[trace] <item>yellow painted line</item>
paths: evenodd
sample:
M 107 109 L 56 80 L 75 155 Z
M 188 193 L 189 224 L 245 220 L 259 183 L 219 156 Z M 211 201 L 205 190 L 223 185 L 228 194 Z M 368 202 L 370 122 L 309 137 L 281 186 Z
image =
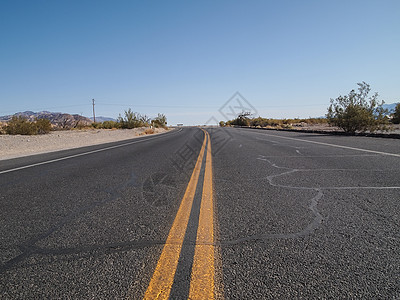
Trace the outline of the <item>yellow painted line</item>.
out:
M 158 262 L 148 287 L 144 295 L 144 299 L 168 299 L 170 294 L 175 275 L 176 270 L 184 239 L 189 218 L 198 181 L 203 159 L 207 140 L 207 136 L 205 135 L 202 147 L 192 174 L 179 208 Z
M 214 252 L 214 214 L 212 174 L 211 140 L 207 131 L 205 132 L 208 138 L 204 179 L 199 219 L 194 258 L 192 269 L 190 288 L 189 295 L 189 299 L 215 299 L 214 288 L 215 281 Z

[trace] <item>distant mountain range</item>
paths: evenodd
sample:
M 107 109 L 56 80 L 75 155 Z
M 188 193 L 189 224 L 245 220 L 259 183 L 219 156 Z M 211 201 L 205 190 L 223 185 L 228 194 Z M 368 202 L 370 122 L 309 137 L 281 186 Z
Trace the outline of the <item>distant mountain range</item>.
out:
M 74 128 L 80 126 L 85 126 L 89 125 L 93 122 L 93 118 L 89 118 L 76 114 L 70 114 L 58 112 L 41 111 L 41 112 L 26 111 L 24 112 L 20 112 L 10 115 L 0 116 L 0 122 L 7 122 L 12 119 L 15 115 L 17 117 L 22 116 L 26 118 L 30 121 L 34 121 L 36 118 L 41 119 L 48 119 L 54 126 L 62 128 Z M 115 121 L 117 120 L 112 118 L 101 116 L 96 117 L 96 122 L 100 123 L 106 121 Z
M 24 112 L 19 112 L 13 115 L 0 116 L 0 122 L 7 122 L 11 120 L 14 116 L 18 117 L 21 116 L 26 118 L 30 121 L 34 121 L 36 119 L 46 119 L 50 120 L 51 124 L 56 127 L 68 129 L 66 128 L 75 128 L 81 126 L 85 126 L 89 125 L 94 122 L 86 117 L 76 114 L 72 114 L 74 115 L 64 113 L 44 111 L 40 112 L 26 111 Z
M 96 115 L 96 122 L 100 122 L 99 123 L 106 121 L 116 121 L 116 119 L 108 117 L 101 116 L 97 117 Z M 89 119 L 93 121 L 93 117 L 92 117 Z
M 382 106 L 384 109 L 388 109 L 389 113 L 394 113 L 395 109 L 395 108 L 398 103 L 394 103 L 390 104 L 385 104 Z

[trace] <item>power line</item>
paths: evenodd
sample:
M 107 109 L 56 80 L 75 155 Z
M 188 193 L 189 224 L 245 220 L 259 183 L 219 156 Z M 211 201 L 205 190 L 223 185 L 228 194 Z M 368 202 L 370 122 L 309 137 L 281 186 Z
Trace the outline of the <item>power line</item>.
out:
M 198 106 L 180 105 L 152 105 L 134 104 L 123 104 L 113 103 L 115 104 L 107 103 L 99 103 L 98 101 L 97 105 L 106 106 L 118 106 L 129 107 L 127 106 L 136 107 L 142 107 L 161 108 L 214 108 L 215 110 L 215 106 Z

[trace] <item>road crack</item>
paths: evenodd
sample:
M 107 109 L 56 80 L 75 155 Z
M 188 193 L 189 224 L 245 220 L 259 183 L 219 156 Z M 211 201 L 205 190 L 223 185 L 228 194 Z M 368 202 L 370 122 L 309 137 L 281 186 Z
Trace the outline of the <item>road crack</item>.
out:
M 357 190 L 364 189 L 383 190 L 400 189 L 400 186 L 385 186 L 381 187 L 377 186 L 357 186 L 331 187 L 327 186 L 323 187 L 305 187 L 280 184 L 275 182 L 276 178 L 299 172 L 328 171 L 353 171 L 358 172 L 363 170 L 359 169 L 307 169 L 291 168 L 279 165 L 275 163 L 267 156 L 260 155 L 255 159 L 262 161 L 264 161 L 274 168 L 282 171 L 280 173 L 256 179 L 257 180 L 267 180 L 270 186 L 287 189 L 298 190 L 304 190 L 313 191 L 317 194 L 311 199 L 308 208 L 312 213 L 314 217 L 311 223 L 310 223 L 303 229 L 297 232 L 282 234 L 281 233 L 275 234 L 271 233 L 259 234 L 249 236 L 227 241 L 221 241 L 220 243 L 224 245 L 232 245 L 250 241 L 253 241 L 267 239 L 292 239 L 306 236 L 312 234 L 328 217 L 321 214 L 318 209 L 319 202 L 324 196 L 324 191 L 333 190 Z M 374 170 L 366 169 L 363 171 L 376 171 L 383 172 L 388 170 Z M 370 213 L 377 214 L 369 210 Z

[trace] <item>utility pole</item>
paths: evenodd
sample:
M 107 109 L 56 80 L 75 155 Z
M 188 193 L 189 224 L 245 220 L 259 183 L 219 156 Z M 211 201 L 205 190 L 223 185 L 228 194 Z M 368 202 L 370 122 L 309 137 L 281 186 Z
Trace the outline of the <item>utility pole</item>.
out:
M 93 122 L 95 123 L 96 122 L 95 115 L 95 99 L 92 99 L 93 111 Z

